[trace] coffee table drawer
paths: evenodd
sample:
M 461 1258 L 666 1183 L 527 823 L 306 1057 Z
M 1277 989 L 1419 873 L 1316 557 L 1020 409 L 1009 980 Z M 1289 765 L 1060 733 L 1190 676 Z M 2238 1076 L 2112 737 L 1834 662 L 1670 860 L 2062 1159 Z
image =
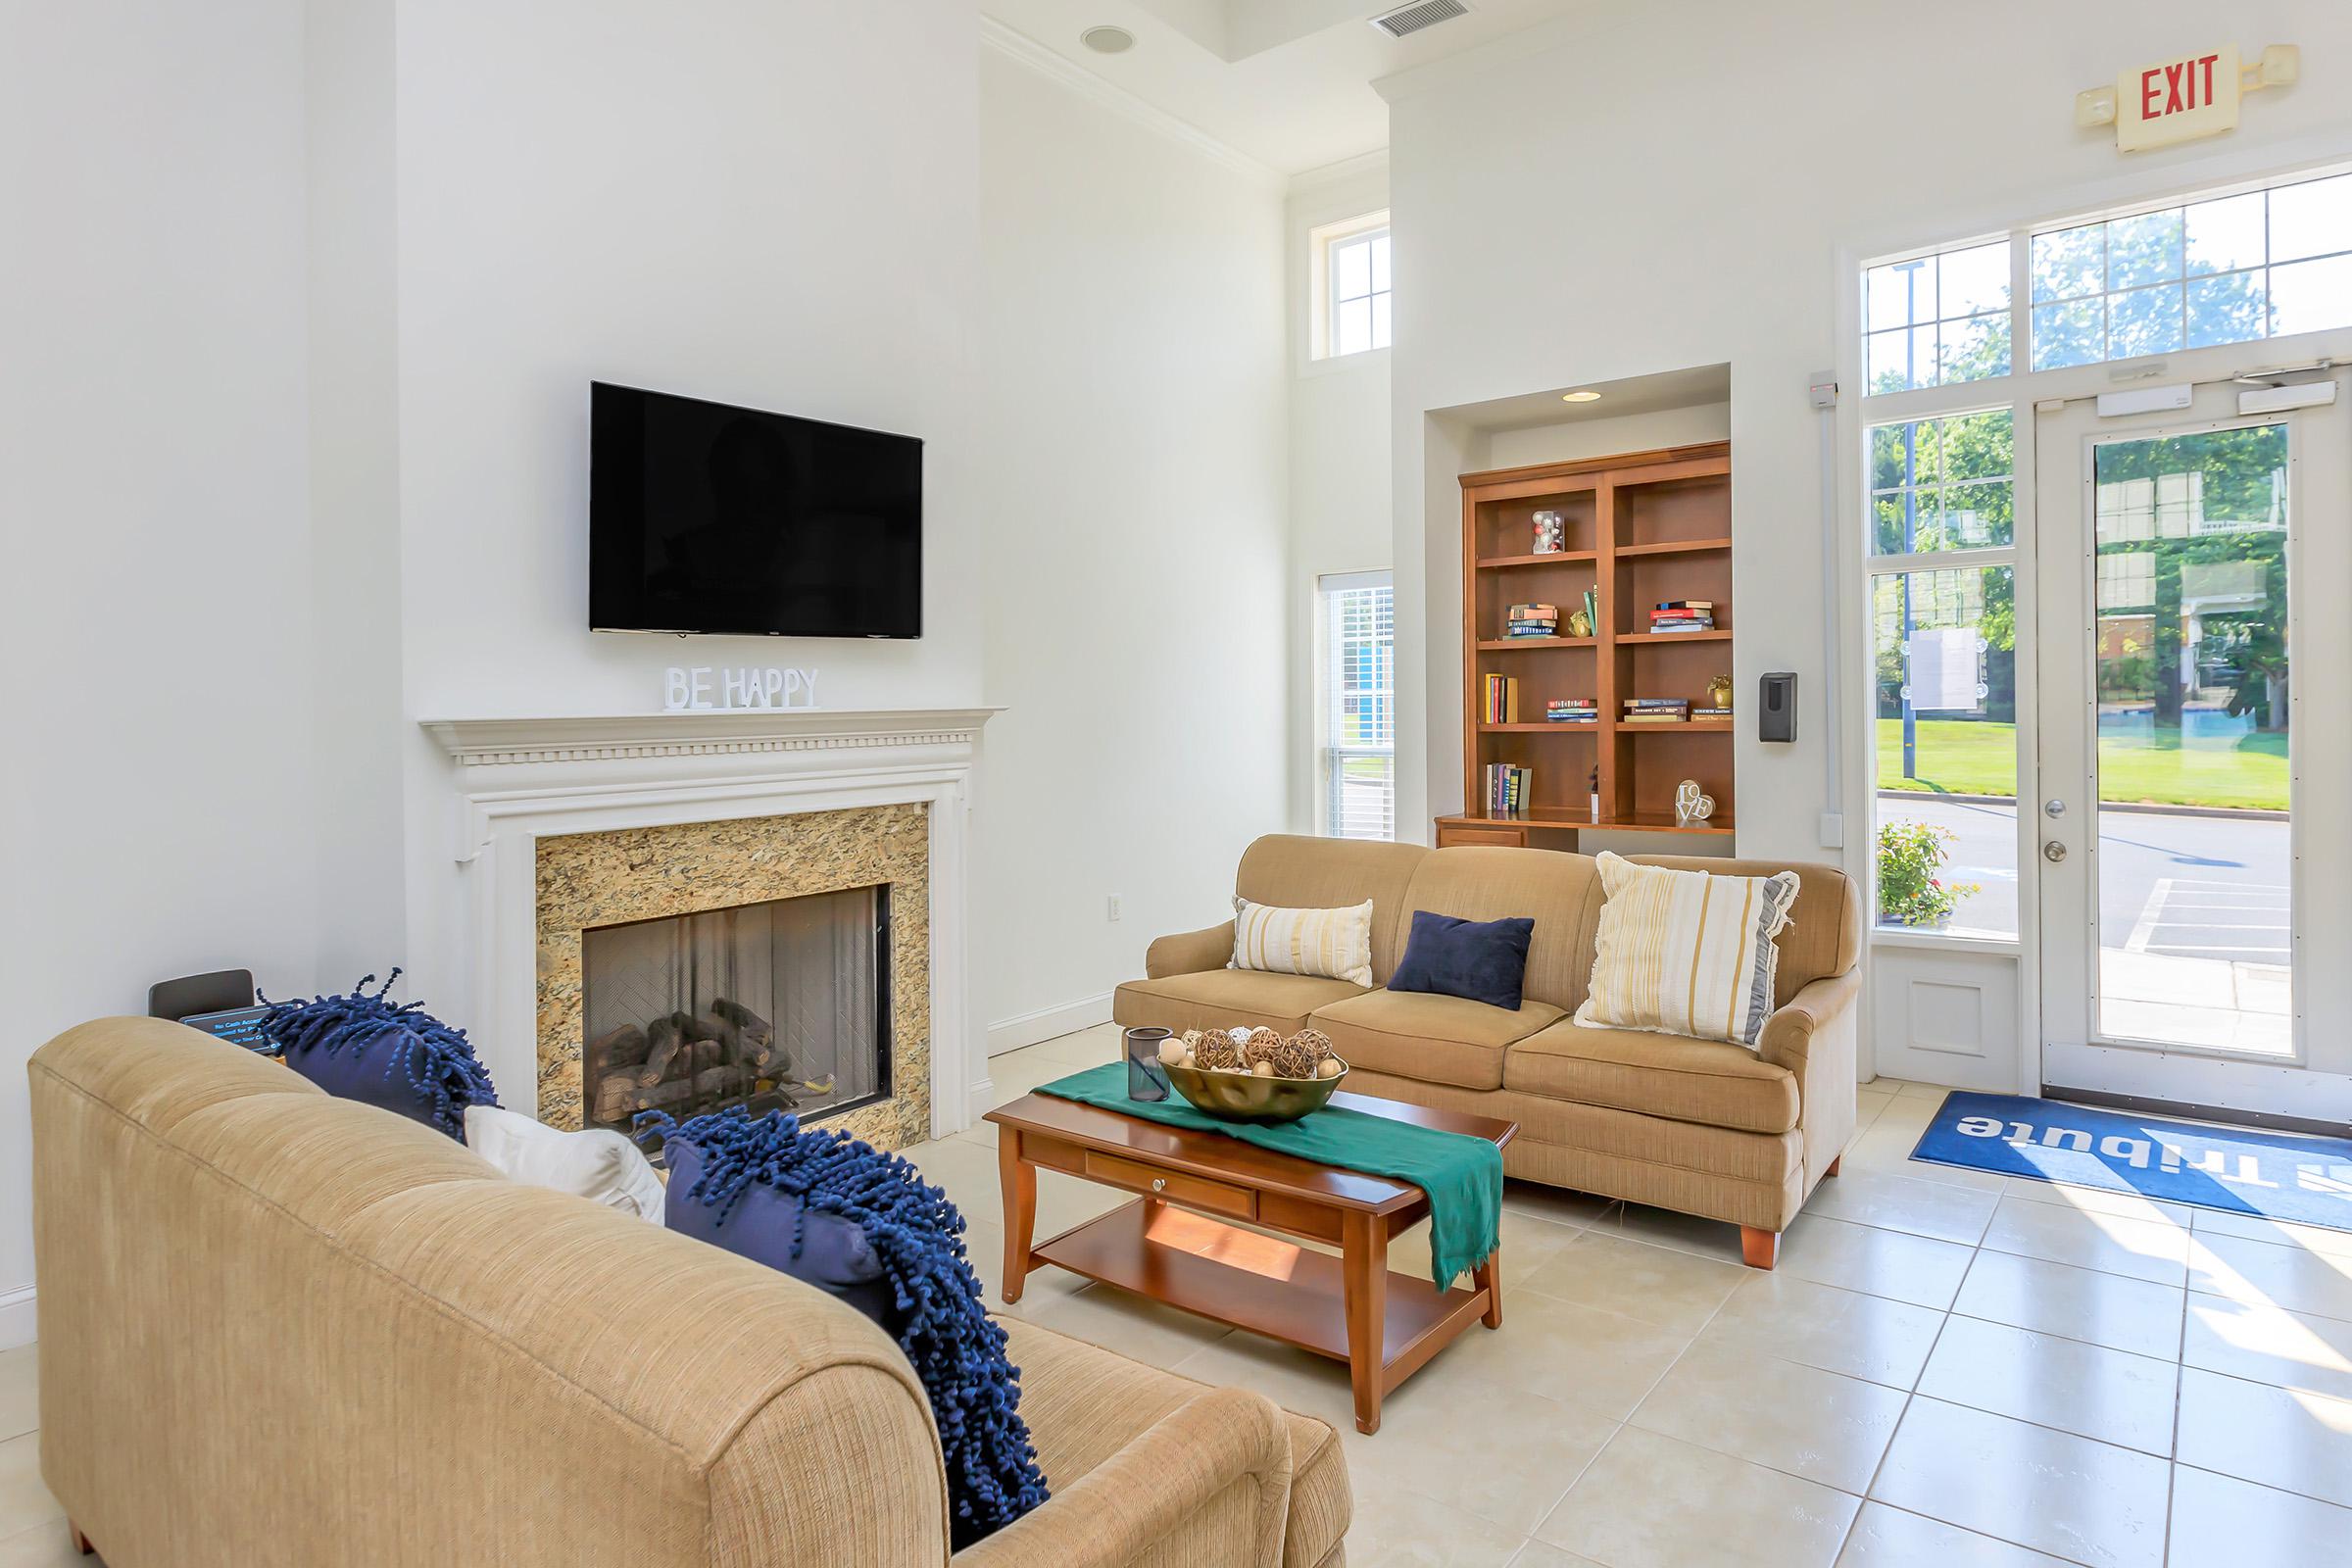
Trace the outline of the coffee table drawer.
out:
M 1145 1163 L 1090 1151 L 1086 1153 L 1084 1174 L 1091 1179 L 1209 1211 L 1246 1218 L 1254 1216 L 1254 1194 L 1249 1189 L 1178 1172 L 1162 1170 Z

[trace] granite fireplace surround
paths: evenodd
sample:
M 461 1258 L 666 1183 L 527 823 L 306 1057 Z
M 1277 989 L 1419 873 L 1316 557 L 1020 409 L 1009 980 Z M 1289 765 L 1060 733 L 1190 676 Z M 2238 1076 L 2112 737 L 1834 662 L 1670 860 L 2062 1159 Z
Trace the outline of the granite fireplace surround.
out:
M 583 932 L 589 928 L 883 884 L 890 886 L 891 1098 L 814 1119 L 890 1151 L 923 1142 L 932 1129 L 929 885 L 930 808 L 921 802 L 539 837 L 536 844 L 537 1081 L 539 1120 L 570 1131 L 583 1126 Z

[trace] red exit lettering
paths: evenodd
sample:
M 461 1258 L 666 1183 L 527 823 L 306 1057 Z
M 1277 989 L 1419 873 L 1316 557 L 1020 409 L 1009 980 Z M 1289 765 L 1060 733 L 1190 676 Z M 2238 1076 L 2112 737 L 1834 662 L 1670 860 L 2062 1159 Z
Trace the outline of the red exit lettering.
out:
M 2215 68 L 2221 56 L 2212 54 L 2143 71 L 2141 76 L 2140 120 L 2147 121 L 2207 106 L 2213 102 Z

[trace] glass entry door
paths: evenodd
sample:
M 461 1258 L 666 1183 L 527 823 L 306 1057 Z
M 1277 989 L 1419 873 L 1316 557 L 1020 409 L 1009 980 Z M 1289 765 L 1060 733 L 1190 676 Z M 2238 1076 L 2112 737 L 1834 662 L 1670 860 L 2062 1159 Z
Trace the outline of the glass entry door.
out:
M 2345 903 L 2352 669 L 2346 405 L 2244 416 L 2233 381 L 2196 386 L 2188 410 L 2103 419 L 2088 399 L 2036 413 L 2038 712 L 2034 821 L 2038 859 L 2043 1079 L 2047 1086 L 2324 1119 L 2311 1089 L 2345 1090 L 2310 1076 L 2352 1072 L 2345 1005 L 2352 994 Z

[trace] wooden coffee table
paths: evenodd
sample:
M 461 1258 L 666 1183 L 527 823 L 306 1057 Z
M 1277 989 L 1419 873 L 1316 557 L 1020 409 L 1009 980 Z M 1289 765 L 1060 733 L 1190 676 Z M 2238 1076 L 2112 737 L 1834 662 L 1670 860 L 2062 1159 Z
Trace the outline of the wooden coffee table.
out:
M 1493 1330 L 1502 1323 L 1496 1252 L 1473 1271 L 1471 1288 L 1439 1291 L 1427 1280 L 1387 1270 L 1390 1241 L 1429 1213 L 1427 1195 L 1416 1186 L 1268 1151 L 1221 1134 L 1168 1126 L 1043 1094 L 1030 1094 L 987 1114 L 998 1127 L 1005 1235 L 1003 1299 L 1016 1302 L 1032 1266 L 1047 1263 L 1348 1364 L 1359 1431 L 1379 1430 L 1382 1398 L 1478 1319 Z M 1032 1243 L 1040 1167 L 1135 1193 L 1140 1200 L 1039 1244 Z M 1343 1093 L 1331 1104 L 1505 1144 L 1518 1132 L 1514 1123 Z M 1339 1258 L 1212 1216 L 1342 1247 Z

